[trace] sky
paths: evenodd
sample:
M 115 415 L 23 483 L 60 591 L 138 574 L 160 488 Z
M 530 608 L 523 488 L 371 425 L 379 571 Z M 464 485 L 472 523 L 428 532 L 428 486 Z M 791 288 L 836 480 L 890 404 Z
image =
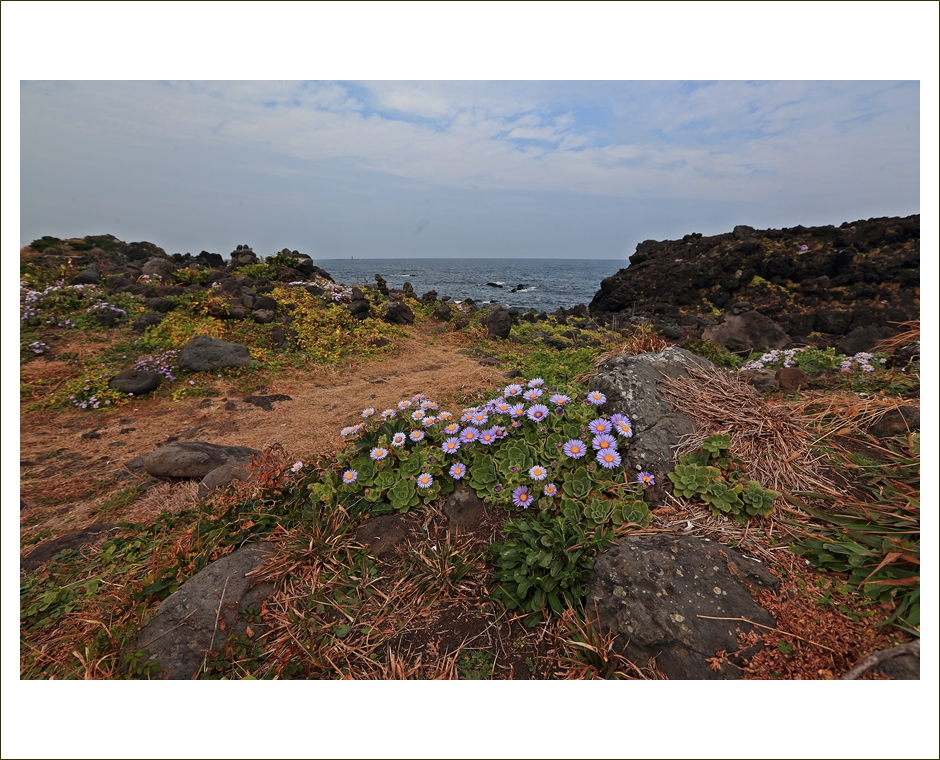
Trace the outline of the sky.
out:
M 109 233 L 125 240 L 149 240 L 171 252 L 228 252 L 243 243 L 265 256 L 288 246 L 321 259 L 407 257 L 542 257 L 624 259 L 644 239 L 674 239 L 690 232 L 717 234 L 744 223 L 758 228 L 827 224 L 920 212 L 920 84 L 915 81 L 101 81 L 23 81 L 20 87 L 21 240 Z
M 481 684 L 469 700 L 467 684 L 257 684 L 252 695 L 273 731 L 226 731 L 244 710 L 246 684 L 208 684 L 197 732 L 166 709 L 167 699 L 190 705 L 186 684 L 34 684 L 17 681 L 17 475 L 11 442 L 18 441 L 16 250 L 36 237 L 102 234 L 154 242 L 169 252 L 228 252 L 245 243 L 264 256 L 288 246 L 320 259 L 382 257 L 551 257 L 627 259 L 641 240 L 727 232 L 739 223 L 759 227 L 827 224 L 922 212 L 922 339 L 929 347 L 922 367 L 926 504 L 937 504 L 937 308 L 938 3 L 707 3 L 60 3 L 4 1 L 0 6 L 2 118 L 3 420 L 3 756 L 121 756 L 130 747 L 142 755 L 189 757 L 204 752 L 289 756 L 581 756 L 743 756 L 766 743 L 766 719 L 735 724 L 734 751 L 707 708 L 721 684 Z M 826 714 L 827 721 L 800 721 L 800 743 L 783 745 L 788 755 L 886 755 L 896 751 L 897 733 L 856 731 L 871 695 L 791 683 L 782 697 L 773 684 L 748 684 L 746 698 L 762 703 L 765 715 Z M 911 755 L 935 756 L 936 659 L 937 513 L 926 510 L 923 681 L 903 686 L 915 713 L 904 746 Z M 642 721 L 643 731 L 546 731 L 563 705 L 576 704 L 594 727 Z M 173 728 L 155 744 L 141 734 L 141 715 L 158 715 Z M 89 725 L 105 725 L 110 742 L 103 744 Z

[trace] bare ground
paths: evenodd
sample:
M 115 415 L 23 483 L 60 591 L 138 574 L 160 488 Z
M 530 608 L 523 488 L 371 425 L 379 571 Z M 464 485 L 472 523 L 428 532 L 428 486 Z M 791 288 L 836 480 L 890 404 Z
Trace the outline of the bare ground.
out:
M 315 371 L 281 370 L 252 391 L 256 394 L 284 394 L 292 400 L 275 402 L 268 411 L 246 402 L 232 383 L 218 379 L 215 396 L 177 401 L 152 397 L 119 409 L 95 412 L 74 410 L 21 414 L 20 476 L 21 480 L 21 543 L 26 544 L 99 521 L 146 520 L 171 505 L 167 488 L 159 491 L 165 498 L 138 499 L 123 508 L 108 508 L 108 500 L 127 486 L 125 463 L 174 439 L 207 441 L 214 444 L 247 446 L 261 450 L 279 444 L 291 458 L 301 460 L 341 449 L 340 429 L 357 421 L 366 405 L 382 410 L 420 391 L 451 411 L 464 405 L 464 400 L 494 391 L 506 382 L 502 371 L 460 351 L 467 346 L 464 336 L 422 324 L 407 328 L 408 335 L 381 357 L 318 367 Z M 60 362 L 31 362 L 23 367 L 22 383 L 44 385 L 68 371 L 68 366 Z M 188 499 L 176 497 L 177 507 L 183 507 Z

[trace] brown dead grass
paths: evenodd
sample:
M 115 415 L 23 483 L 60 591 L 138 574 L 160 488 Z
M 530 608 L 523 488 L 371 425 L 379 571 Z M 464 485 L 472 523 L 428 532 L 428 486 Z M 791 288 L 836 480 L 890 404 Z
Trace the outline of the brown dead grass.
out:
M 709 435 L 722 433 L 730 436 L 732 452 L 743 460 L 749 473 L 765 487 L 780 491 L 804 489 L 809 483 L 822 484 L 824 477 L 819 471 L 818 460 L 810 453 L 814 437 L 786 405 L 770 405 L 735 375 L 725 370 L 688 364 L 688 376 L 676 379 L 666 378 L 659 382 L 665 396 L 676 409 L 696 422 L 698 432 L 681 443 L 677 456 L 698 449 Z

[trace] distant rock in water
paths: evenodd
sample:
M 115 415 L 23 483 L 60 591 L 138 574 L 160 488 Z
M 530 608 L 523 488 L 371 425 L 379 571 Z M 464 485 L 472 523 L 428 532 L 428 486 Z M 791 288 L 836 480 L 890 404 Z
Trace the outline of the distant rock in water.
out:
M 628 316 L 655 315 L 656 321 L 680 321 L 686 313 L 713 315 L 716 310 L 735 314 L 750 308 L 775 321 L 795 341 L 812 333 L 822 334 L 829 346 L 857 328 L 883 328 L 919 317 L 920 253 L 920 216 L 914 215 L 903 218 L 875 218 L 832 226 L 757 230 L 741 224 L 733 232 L 707 237 L 695 232 L 679 240 L 641 242 L 630 259 L 630 266 L 603 280 L 589 307 L 593 317 L 623 313 Z

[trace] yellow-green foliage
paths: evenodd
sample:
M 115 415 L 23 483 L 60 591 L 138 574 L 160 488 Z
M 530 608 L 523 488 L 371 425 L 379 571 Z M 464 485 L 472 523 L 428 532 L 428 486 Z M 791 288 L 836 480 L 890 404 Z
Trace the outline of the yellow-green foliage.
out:
M 292 312 L 293 320 L 290 327 L 297 333 L 298 348 L 316 362 L 336 362 L 348 355 L 369 355 L 376 351 L 371 342 L 383 337 L 389 340 L 406 334 L 402 329 L 374 318 L 355 320 L 344 307 L 313 296 L 301 287 L 276 287 L 271 296 L 281 304 L 293 304 L 297 307 Z

